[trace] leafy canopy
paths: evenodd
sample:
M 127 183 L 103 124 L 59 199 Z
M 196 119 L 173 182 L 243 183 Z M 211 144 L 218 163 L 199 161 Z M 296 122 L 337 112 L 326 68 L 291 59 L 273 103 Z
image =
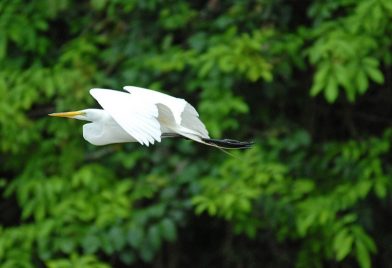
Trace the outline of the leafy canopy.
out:
M 150 267 L 211 267 L 259 267 L 261 262 L 270 267 L 317 267 L 330 266 L 359 267 L 384 266 L 391 262 L 390 227 L 385 222 L 391 188 L 391 125 L 392 2 L 387 0 L 362 0 L 310 1 L 297 4 L 286 1 L 173 1 L 169 3 L 153 0 L 28 1 L 0 1 L 0 267 L 10 267 Z M 145 148 L 135 144 L 122 144 L 100 147 L 91 146 L 81 138 L 81 122 L 48 118 L 49 112 L 73 110 L 97 106 L 87 91 L 93 87 L 120 88 L 125 85 L 143 86 L 185 98 L 195 105 L 212 136 L 255 140 L 256 144 L 252 150 L 233 152 L 233 156 L 183 140 L 166 140 L 157 146 Z

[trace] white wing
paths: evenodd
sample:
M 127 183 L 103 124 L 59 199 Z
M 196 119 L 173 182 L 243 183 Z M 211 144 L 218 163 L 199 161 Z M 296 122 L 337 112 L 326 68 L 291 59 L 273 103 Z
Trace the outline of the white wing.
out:
M 176 121 L 179 125 L 181 122 L 181 113 L 183 112 L 184 108 L 187 103 L 184 99 L 176 98 L 166 94 L 160 92 L 147 89 L 138 87 L 130 86 L 126 86 L 123 88 L 134 96 L 139 98 L 143 98 L 147 99 L 155 104 L 160 103 L 164 104 L 166 106 L 171 110 Z
M 144 102 L 137 98 L 135 98 L 130 94 L 123 92 L 106 89 L 94 88 L 90 90 L 90 94 L 95 98 L 105 111 L 107 111 L 118 124 L 128 133 L 140 143 L 145 145 L 154 144 L 155 141 L 161 142 L 161 134 L 160 125 L 157 119 L 158 115 L 158 108 L 150 102 Z
M 181 116 L 182 117 L 181 126 L 195 131 L 201 135 L 201 137 L 205 138 L 209 138 L 209 135 L 207 130 L 205 126 L 199 118 L 199 116 L 197 112 L 194 107 L 187 103 Z
M 209 138 L 208 132 L 203 124 L 199 118 L 199 115 L 193 106 L 191 105 L 183 99 L 173 97 L 169 95 L 159 92 L 143 88 L 131 86 L 125 86 L 124 89 L 136 97 L 147 100 L 147 99 L 155 104 L 162 104 L 170 109 L 172 116 L 177 124 L 199 134 L 202 138 Z

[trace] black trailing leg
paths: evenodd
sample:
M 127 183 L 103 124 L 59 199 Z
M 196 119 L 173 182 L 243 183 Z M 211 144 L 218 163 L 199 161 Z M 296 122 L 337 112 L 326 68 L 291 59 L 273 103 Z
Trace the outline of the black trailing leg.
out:
M 202 140 L 208 144 L 222 148 L 227 149 L 246 149 L 251 147 L 254 143 L 255 142 L 239 141 L 231 139 L 214 139 L 202 138 Z

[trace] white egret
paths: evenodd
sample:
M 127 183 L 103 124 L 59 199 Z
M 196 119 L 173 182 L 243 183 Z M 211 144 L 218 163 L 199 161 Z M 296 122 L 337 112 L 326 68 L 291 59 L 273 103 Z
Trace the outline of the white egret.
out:
M 166 94 L 151 90 L 138 87 L 128 86 L 123 87 L 127 92 L 118 91 L 107 89 L 94 88 L 90 90 L 90 94 L 96 99 L 103 109 L 88 109 L 77 111 L 48 114 L 51 116 L 65 117 L 88 121 L 91 122 L 83 125 L 83 138 L 94 145 L 105 145 L 114 143 L 135 142 L 148 146 L 156 141 L 160 142 L 161 138 L 170 137 L 184 137 L 197 142 L 220 148 L 249 148 L 253 143 L 226 139 L 221 140 L 215 139 L 211 139 L 195 108 L 183 99 L 173 97 Z

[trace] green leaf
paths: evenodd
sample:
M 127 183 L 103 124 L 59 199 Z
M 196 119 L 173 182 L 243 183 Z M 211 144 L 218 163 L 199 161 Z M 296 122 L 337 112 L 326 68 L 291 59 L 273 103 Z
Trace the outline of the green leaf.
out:
M 369 252 L 361 240 L 356 240 L 355 243 L 356 254 L 357 260 L 361 268 L 370 268 L 371 266 L 371 262 Z
M 344 259 L 350 252 L 352 248 L 352 245 L 354 240 L 352 236 L 348 233 L 347 229 L 343 229 L 335 236 L 334 241 L 334 249 L 336 253 L 336 260 L 340 261 Z
M 356 83 L 358 88 L 358 92 L 362 94 L 365 93 L 368 88 L 368 81 L 367 77 L 365 73 L 366 72 L 361 69 L 359 69 L 356 75 Z
M 95 253 L 98 250 L 100 246 L 100 242 L 99 238 L 93 235 L 88 235 L 83 239 L 82 244 L 84 251 L 89 254 Z
M 386 197 L 387 193 L 387 185 L 388 179 L 384 177 L 380 177 L 382 178 L 379 178 L 375 181 L 374 188 L 376 194 L 379 198 L 384 199 Z
M 101 10 L 105 7 L 107 0 L 90 0 L 92 7 L 97 10 Z
M 151 262 L 153 260 L 154 254 L 153 247 L 152 249 L 151 245 L 146 242 L 145 242 L 141 244 L 140 255 L 143 261 L 147 262 Z
M 129 229 L 127 237 L 128 239 L 129 244 L 133 246 L 135 248 L 139 248 L 141 245 L 144 238 L 144 234 L 142 229 L 138 227 L 134 226 Z
M 382 73 L 378 68 L 374 67 L 372 67 L 368 66 L 365 70 L 366 70 L 366 72 L 372 80 L 380 84 L 382 84 L 384 81 L 384 77 Z
M 330 75 L 331 66 L 330 63 L 324 63 L 326 64 L 321 64 L 317 70 L 313 84 L 310 92 L 311 96 L 315 96 L 321 92 L 325 85 L 329 75 Z
M 353 90 L 351 85 L 352 81 L 350 81 L 351 79 L 350 71 L 349 69 L 344 67 L 340 64 L 335 64 L 334 69 L 334 74 L 337 79 L 338 82 L 345 87 L 348 91 L 352 91 Z
M 355 226 L 351 228 L 353 233 L 356 237 L 356 240 L 361 240 L 364 245 L 369 251 L 373 253 L 376 252 L 376 246 L 373 240 L 364 230 L 361 226 Z
M 109 231 L 108 235 L 115 250 L 121 250 L 125 244 L 126 243 L 126 239 L 123 232 L 122 231 L 118 226 L 113 226 Z
M 171 219 L 167 218 L 166 218 L 161 221 L 160 226 L 162 236 L 167 240 L 171 242 L 175 241 L 177 237 L 177 233 L 176 228 L 174 223 Z
M 147 232 L 147 236 L 149 243 L 155 251 L 156 250 L 160 247 L 161 243 L 161 234 L 158 226 L 157 225 L 153 225 L 149 227 Z
M 338 96 L 338 85 L 336 80 L 334 77 L 330 76 L 328 80 L 328 82 L 324 92 L 325 97 L 328 102 L 331 103 L 335 102 Z

